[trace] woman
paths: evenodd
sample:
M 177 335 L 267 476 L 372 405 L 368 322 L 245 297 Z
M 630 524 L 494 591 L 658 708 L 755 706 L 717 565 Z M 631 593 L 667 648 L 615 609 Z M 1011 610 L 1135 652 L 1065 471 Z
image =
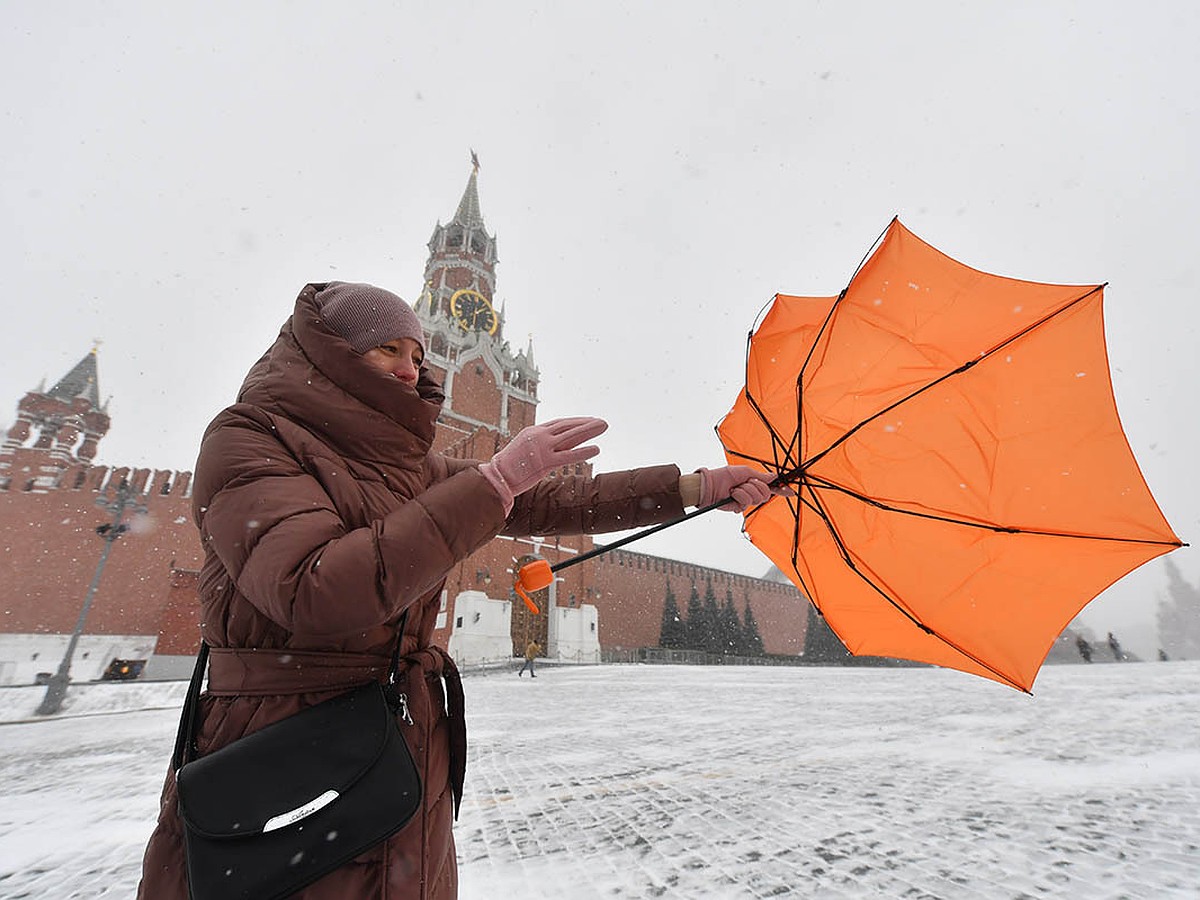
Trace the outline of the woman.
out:
M 489 462 L 452 459 L 430 451 L 443 395 L 423 367 L 424 334 L 414 312 L 396 295 L 371 285 L 336 283 L 306 285 L 275 343 L 251 370 L 234 405 L 219 414 L 204 434 L 195 474 L 192 501 L 206 555 L 199 582 L 202 635 L 211 647 L 208 691 L 202 696 L 196 742 L 201 756 L 354 686 L 385 678 L 397 636 L 413 726 L 403 729 L 423 781 L 423 807 L 399 833 L 303 890 L 303 900 L 453 898 L 458 890 L 451 822 L 461 793 L 465 751 L 457 675 L 445 651 L 431 644 L 444 579 L 453 566 L 499 534 L 598 533 L 658 523 L 681 515 L 683 508 L 731 495 L 737 511 L 768 499 L 767 474 L 745 467 L 727 467 L 684 475 L 673 464 L 594 476 L 544 477 L 600 452 L 585 443 L 606 430 L 604 421 L 586 417 L 556 420 L 524 429 Z M 157 827 L 146 849 L 139 899 L 186 900 L 188 895 L 174 775 L 168 772 Z

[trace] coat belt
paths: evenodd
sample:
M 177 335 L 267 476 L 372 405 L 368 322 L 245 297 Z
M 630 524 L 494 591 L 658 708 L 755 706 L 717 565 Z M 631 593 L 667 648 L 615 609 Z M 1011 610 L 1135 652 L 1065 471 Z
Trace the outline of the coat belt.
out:
M 373 680 L 382 682 L 386 677 L 390 658 L 370 654 L 340 653 L 278 649 L 210 648 L 207 694 L 218 696 L 259 696 L 347 690 Z
M 409 676 L 419 674 L 426 678 L 441 678 L 445 686 L 446 708 L 449 731 L 449 772 L 454 805 L 454 813 L 457 820 L 464 786 L 467 751 L 467 740 L 464 710 L 465 702 L 460 674 L 453 660 L 441 646 L 429 645 L 401 658 L 401 668 L 409 666 Z

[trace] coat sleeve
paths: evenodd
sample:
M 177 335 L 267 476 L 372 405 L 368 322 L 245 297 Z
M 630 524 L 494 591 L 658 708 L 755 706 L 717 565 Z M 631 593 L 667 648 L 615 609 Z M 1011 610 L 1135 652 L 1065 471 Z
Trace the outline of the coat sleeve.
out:
M 502 528 L 504 513 L 501 501 L 476 468 L 465 468 L 436 483 L 384 517 L 365 527 L 348 529 L 322 485 L 259 422 L 243 420 L 209 430 L 197 466 L 198 493 L 209 498 L 206 506 L 196 508 L 203 542 L 218 557 L 242 594 L 267 617 L 294 633 L 332 637 L 359 632 L 384 622 L 433 588 L 456 563 L 492 539 Z M 220 473 L 214 484 L 206 471 L 212 467 Z
M 513 535 L 604 533 L 658 524 L 682 516 L 684 509 L 679 490 L 679 469 L 673 464 L 600 474 L 592 477 L 578 476 L 550 477 L 517 497 L 502 532 Z

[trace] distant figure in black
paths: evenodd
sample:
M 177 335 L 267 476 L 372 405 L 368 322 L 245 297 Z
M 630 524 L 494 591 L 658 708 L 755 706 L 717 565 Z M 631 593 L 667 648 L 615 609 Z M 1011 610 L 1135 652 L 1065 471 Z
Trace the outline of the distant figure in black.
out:
M 1158 651 L 1158 657 L 1159 661 L 1169 661 L 1169 656 L 1161 647 Z
M 1081 634 L 1077 639 L 1076 643 L 1079 654 L 1087 663 L 1091 663 L 1092 659 L 1092 649 L 1090 644 Z
M 1109 632 L 1107 636 L 1107 641 L 1115 661 L 1125 661 L 1125 656 L 1118 641 L 1112 632 Z

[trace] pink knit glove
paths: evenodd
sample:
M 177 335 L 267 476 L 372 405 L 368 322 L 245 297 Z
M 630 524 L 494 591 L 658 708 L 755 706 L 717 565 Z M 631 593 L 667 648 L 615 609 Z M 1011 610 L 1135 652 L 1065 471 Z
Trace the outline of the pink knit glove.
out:
M 592 458 L 601 451 L 596 445 L 578 446 L 608 430 L 605 420 L 592 417 L 572 417 L 553 420 L 522 429 L 510 443 L 502 449 L 489 461 L 480 465 L 480 471 L 498 492 L 505 504 L 506 513 L 510 511 L 515 497 L 531 488 L 556 469 Z
M 749 508 L 766 502 L 772 495 L 786 493 L 786 488 L 771 488 L 768 484 L 772 477 L 769 473 L 747 466 L 726 466 L 714 469 L 701 468 L 697 470 L 701 476 L 700 507 L 707 506 L 725 497 L 732 497 L 731 502 L 721 506 L 722 511 L 744 512 Z

